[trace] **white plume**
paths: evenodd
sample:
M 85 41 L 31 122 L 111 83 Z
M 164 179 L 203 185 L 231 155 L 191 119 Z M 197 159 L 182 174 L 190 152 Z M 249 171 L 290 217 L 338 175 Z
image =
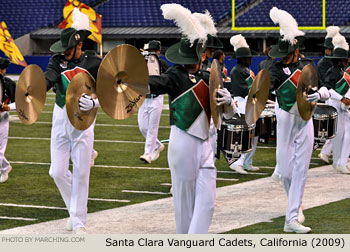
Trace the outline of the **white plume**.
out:
M 327 34 L 325 38 L 332 38 L 338 34 L 339 34 L 339 30 L 340 30 L 338 26 L 330 26 L 326 28 Z
M 174 20 L 175 24 L 180 28 L 182 34 L 187 37 L 191 44 L 197 39 L 203 42 L 207 41 L 207 34 L 196 18 L 195 19 L 190 10 L 178 4 L 171 3 L 173 4 L 164 4 L 160 7 L 163 13 L 164 18 L 170 20 Z
M 80 11 L 78 8 L 74 8 L 72 16 L 73 21 L 72 28 L 76 29 L 77 30 L 90 30 L 90 22 L 89 17 L 85 14 L 81 12 Z
M 240 34 L 238 35 L 233 36 L 230 38 L 230 42 L 233 47 L 234 47 L 234 51 L 235 51 L 239 48 L 246 47 L 244 48 L 249 48 L 249 47 L 244 37 Z
M 278 9 L 277 7 L 273 7 L 270 11 L 270 17 L 272 21 L 276 24 L 279 24 L 280 28 L 280 33 L 283 37 L 282 40 L 285 41 L 289 41 L 292 45 L 296 43 L 295 38 L 295 37 L 304 35 L 304 32 L 303 32 L 298 29 L 298 25 L 295 19 L 287 12 L 283 10 Z
M 193 15 L 199 22 L 202 26 L 208 35 L 209 34 L 213 36 L 216 36 L 217 32 L 214 21 L 208 10 L 206 10 L 204 14 L 202 13 L 193 13 Z
M 332 42 L 334 46 L 334 49 L 339 48 L 341 48 L 347 51 L 349 50 L 349 46 L 347 42 L 346 41 L 345 37 L 339 34 L 337 34 L 337 35 L 333 37 Z

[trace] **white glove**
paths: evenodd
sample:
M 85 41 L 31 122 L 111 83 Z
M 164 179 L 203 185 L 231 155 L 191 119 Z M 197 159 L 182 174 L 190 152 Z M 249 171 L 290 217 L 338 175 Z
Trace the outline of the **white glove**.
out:
M 98 99 L 94 99 L 91 97 L 85 94 L 79 99 L 79 106 L 81 111 L 88 111 L 94 108 L 95 107 L 99 107 L 100 105 Z
M 326 87 L 322 87 L 318 90 L 318 94 L 319 93 L 321 98 L 319 99 L 323 101 L 330 99 L 328 98 L 330 98 L 330 94 L 327 88 Z
M 312 102 L 316 102 L 321 99 L 321 95 L 317 92 L 316 92 L 312 94 L 310 94 L 308 95 L 306 99 L 308 100 L 306 101 Z
M 222 97 L 217 98 L 218 106 L 225 105 L 223 104 L 230 105 L 231 105 L 233 100 L 232 99 L 231 94 L 226 88 L 222 88 L 217 90 L 218 94 L 222 96 Z

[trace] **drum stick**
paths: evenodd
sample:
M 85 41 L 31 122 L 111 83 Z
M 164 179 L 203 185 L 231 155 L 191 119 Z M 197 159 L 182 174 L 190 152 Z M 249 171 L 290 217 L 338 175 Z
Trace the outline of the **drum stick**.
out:
M 274 104 L 275 104 L 275 101 L 273 101 L 269 99 L 268 98 L 267 103 Z

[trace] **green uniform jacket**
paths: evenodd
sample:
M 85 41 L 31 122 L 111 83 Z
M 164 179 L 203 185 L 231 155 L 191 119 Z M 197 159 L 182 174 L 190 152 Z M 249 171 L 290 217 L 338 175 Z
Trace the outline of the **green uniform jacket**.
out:
M 63 108 L 65 104 L 66 92 L 69 84 L 71 80 L 77 73 L 81 72 L 85 72 L 89 73 L 92 78 L 96 81 L 98 69 L 102 59 L 98 57 L 99 56 L 82 54 L 80 59 L 72 61 L 66 61 L 63 55 L 59 54 L 56 54 L 51 57 L 45 74 L 47 86 L 47 90 L 53 88 L 56 93 L 56 97 L 55 102 L 59 107 Z
M 349 88 L 350 82 L 350 75 L 342 68 L 338 65 L 333 65 L 327 72 L 325 77 L 324 86 L 328 89 L 332 89 L 336 91 L 339 94 L 343 96 L 346 94 Z
M 192 129 L 195 124 L 197 119 L 204 113 L 206 114 L 206 118 L 208 129 L 209 129 L 210 110 L 209 99 L 209 76 L 209 72 L 198 72 L 190 77 L 188 73 L 184 67 L 180 65 L 174 65 L 168 69 L 165 73 L 159 76 L 150 76 L 150 90 L 152 94 L 169 94 L 171 102 L 171 108 L 174 118 L 174 124 L 179 128 L 190 133 L 194 131 L 193 135 L 202 139 L 206 139 L 208 136 L 204 134 L 196 135 L 195 129 Z
M 296 101 L 297 86 L 301 72 L 304 66 L 311 64 L 316 68 L 312 60 L 304 58 L 299 60 L 295 63 L 285 65 L 280 61 L 275 61 L 269 70 L 271 79 L 270 91 L 276 91 L 277 98 L 280 108 L 288 112 L 292 108 Z

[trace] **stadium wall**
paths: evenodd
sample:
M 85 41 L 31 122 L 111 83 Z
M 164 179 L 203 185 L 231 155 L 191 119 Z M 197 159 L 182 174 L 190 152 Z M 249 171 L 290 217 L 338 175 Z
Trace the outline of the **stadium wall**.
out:
M 28 65 L 32 64 L 36 64 L 41 67 L 43 71 L 46 71 L 46 68 L 49 62 L 50 56 L 24 56 L 25 59 Z M 251 68 L 254 73 L 257 74 L 259 64 L 261 61 L 266 59 L 266 56 L 261 56 L 257 57 L 253 57 L 252 62 Z M 18 74 L 22 73 L 23 67 L 13 64 L 10 64 L 10 65 L 7 70 L 8 75 L 9 74 Z M 236 64 L 237 60 L 230 57 L 226 57 L 224 62 L 227 69 L 229 74 L 231 70 Z M 315 64 L 317 64 L 317 63 L 320 58 L 321 57 L 308 57 L 314 60 Z M 164 56 L 161 56 L 162 59 L 166 60 Z M 168 62 L 170 65 L 174 65 L 172 63 Z M 0 55 L 1 58 L 3 56 L 1 55 Z

